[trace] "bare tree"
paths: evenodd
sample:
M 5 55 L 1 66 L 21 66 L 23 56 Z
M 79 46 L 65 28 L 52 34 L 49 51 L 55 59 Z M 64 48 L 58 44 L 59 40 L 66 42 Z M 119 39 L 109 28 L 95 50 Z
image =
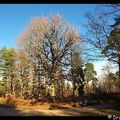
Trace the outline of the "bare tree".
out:
M 20 50 L 16 50 L 16 54 L 15 52 L 16 56 L 15 68 L 16 76 L 16 81 L 17 79 L 16 88 L 16 96 L 20 96 L 21 98 L 25 98 L 28 93 L 29 89 L 30 75 L 29 74 L 30 68 L 29 63 L 30 63 L 25 53 L 23 52 L 25 51 Z
M 53 15 L 51 15 L 47 17 L 37 17 L 32 20 L 29 25 L 25 30 L 20 36 L 18 40 L 19 46 L 21 46 L 21 48 L 28 56 L 28 58 L 34 66 L 35 73 L 37 73 L 37 78 L 36 77 L 33 81 L 34 81 L 37 79 L 40 81 L 43 79 L 41 76 L 45 77 L 46 76 L 48 78 L 49 84 L 53 83 L 56 87 L 56 91 L 59 93 L 58 87 L 56 86 L 60 85 L 59 80 L 61 80 L 60 75 L 64 73 L 61 72 L 66 69 L 65 66 L 68 66 L 69 56 L 70 52 L 69 52 L 71 47 L 73 46 L 75 42 L 79 40 L 79 35 L 75 29 L 67 23 L 64 21 L 63 21 L 61 16 L 57 14 Z
M 118 47 L 117 47 L 118 45 L 119 47 L 119 42 L 118 42 L 117 46 L 114 45 L 111 45 L 110 43 L 111 39 L 110 41 L 111 38 L 113 43 L 114 42 L 114 44 L 116 44 L 115 41 L 117 41 L 119 40 L 114 39 L 116 40 L 113 39 L 113 33 L 112 35 L 114 28 L 110 26 L 112 25 L 111 21 L 116 14 L 119 15 L 120 15 L 120 11 L 118 10 L 120 10 L 119 5 L 114 5 L 112 6 L 111 4 L 112 9 L 109 10 L 111 11 L 104 11 L 98 12 L 100 11 L 94 11 L 96 12 L 95 14 L 91 13 L 86 13 L 86 18 L 88 19 L 87 30 L 86 41 L 88 42 L 92 45 L 99 51 L 100 51 L 99 53 L 99 57 L 104 58 L 102 57 L 106 57 L 109 60 L 114 62 L 114 63 L 118 64 L 119 68 L 119 74 L 120 72 L 120 56 L 118 55 L 120 51 L 119 51 Z M 94 54 L 98 56 L 98 54 L 95 54 L 94 52 Z M 120 74 L 119 75 L 120 77 Z

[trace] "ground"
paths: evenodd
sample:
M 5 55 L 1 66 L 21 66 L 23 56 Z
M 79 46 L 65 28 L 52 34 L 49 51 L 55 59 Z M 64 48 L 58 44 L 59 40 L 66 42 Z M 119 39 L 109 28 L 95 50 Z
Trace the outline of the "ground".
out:
M 43 105 L 25 106 L 10 107 L 6 106 L 0 106 L 0 116 L 107 116 L 111 114 L 112 115 L 120 116 L 120 108 L 117 104 L 115 105 L 106 104 L 102 105 L 89 106 L 81 108 L 82 107 L 73 107 L 69 105 L 64 105 L 64 107 L 56 108 L 54 108 L 50 110 L 49 108 L 50 108 L 49 104 L 41 104 Z
M 99 103 L 99 104 L 92 100 L 92 102 L 95 104 L 90 104 L 84 107 L 80 107 L 79 104 L 79 102 L 69 102 L 56 104 L 45 102 L 37 102 L 30 100 L 26 100 L 13 98 L 8 100 L 5 99 L 0 97 L 0 116 L 104 116 L 113 115 L 120 116 L 120 104 L 119 102 L 115 102 L 113 103 L 112 101 L 108 103 Z

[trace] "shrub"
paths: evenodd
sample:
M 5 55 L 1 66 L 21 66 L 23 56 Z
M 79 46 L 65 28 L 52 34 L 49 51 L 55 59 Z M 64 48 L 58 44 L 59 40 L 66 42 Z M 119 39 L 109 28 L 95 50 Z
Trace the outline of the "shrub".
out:
M 35 105 L 37 103 L 36 99 L 32 99 L 30 103 L 31 105 Z
M 0 103 L 1 105 L 6 104 L 6 100 L 2 98 L 0 98 Z
M 16 102 L 14 98 L 11 94 L 7 94 L 6 97 L 6 105 L 11 106 L 16 106 Z

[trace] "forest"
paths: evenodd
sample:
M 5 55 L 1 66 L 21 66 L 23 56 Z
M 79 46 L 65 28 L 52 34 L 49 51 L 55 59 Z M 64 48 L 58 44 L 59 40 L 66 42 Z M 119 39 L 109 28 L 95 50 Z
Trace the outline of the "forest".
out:
M 78 109 L 98 104 L 102 106 L 107 103 L 111 105 L 117 104 L 117 112 L 111 112 L 112 115 L 120 115 L 120 103 L 119 105 L 120 97 L 120 4 L 112 4 L 108 5 L 104 5 L 111 10 L 107 11 L 104 10 L 100 11 L 99 10 L 94 13 L 87 12 L 85 16 L 88 22 L 88 23 L 85 27 L 87 31 L 86 35 L 81 34 L 68 22 L 63 19 L 62 15 L 57 13 L 53 14 L 49 14 L 46 16 L 38 17 L 34 17 L 28 24 L 20 34 L 17 38 L 16 43 L 17 48 L 10 48 L 4 47 L 0 49 L 0 106 L 5 105 L 12 106 L 16 107 L 18 103 L 21 104 L 26 101 L 30 101 L 30 105 L 33 106 L 40 103 L 45 105 L 45 103 L 49 104 L 53 107 L 59 108 L 60 104 L 69 104 L 73 107 L 77 107 Z M 112 71 L 111 64 L 108 64 L 103 68 L 101 77 L 97 77 L 97 71 L 95 71 L 93 61 L 101 60 L 101 62 L 104 58 L 118 67 L 116 67 L 117 71 L 114 73 L 110 71 Z M 108 112 L 106 115 L 111 114 Z M 111 18 L 113 22 L 110 21 Z

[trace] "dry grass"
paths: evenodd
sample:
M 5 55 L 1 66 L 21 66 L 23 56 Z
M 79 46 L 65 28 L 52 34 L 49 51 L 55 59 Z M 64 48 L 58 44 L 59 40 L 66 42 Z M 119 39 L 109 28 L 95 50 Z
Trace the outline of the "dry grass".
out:
M 31 100 L 18 99 L 16 98 L 15 97 L 16 105 L 25 106 L 27 106 L 31 105 Z
M 12 98 L 5 98 L 7 99 L 3 98 L 0 98 L 0 105 L 4 106 L 8 106 L 15 107 L 16 105 L 16 101 Z
M 16 109 L 21 109 L 23 111 L 27 110 L 36 111 L 36 110 L 41 111 L 47 111 L 50 115 L 52 112 L 52 109 L 50 110 L 51 107 L 55 107 L 60 108 L 62 109 L 55 109 L 53 112 L 54 114 L 58 114 L 56 113 L 61 112 L 61 114 L 67 115 L 68 113 L 72 115 L 72 114 L 77 115 L 82 115 L 80 116 L 84 115 L 88 116 L 95 115 L 102 116 L 100 115 L 105 115 L 105 116 L 110 114 L 119 115 L 120 113 L 120 111 L 118 110 L 111 109 L 107 108 L 109 109 L 104 109 L 102 104 L 101 106 L 100 104 L 101 108 L 93 107 L 94 106 L 82 107 L 84 108 L 77 107 L 78 105 L 79 107 L 79 102 L 63 103 L 57 103 L 55 104 L 46 102 L 42 103 L 44 102 L 35 102 L 35 104 L 31 104 L 32 100 L 28 100 L 18 99 L 13 97 L 12 99 L 7 99 L 7 100 L 4 98 L 0 98 L 0 104 L 3 105 L 7 105 L 17 107 L 14 109 L 18 108 Z M 72 106 L 76 106 L 75 108 Z M 9 108 L 8 110 L 10 111 Z M 7 107 L 6 108 L 7 110 Z
M 18 99 L 13 97 L 10 97 L 6 98 L 0 98 L 0 104 L 2 105 L 14 107 L 12 106 L 16 107 L 15 106 L 17 107 L 18 106 L 30 106 L 31 104 L 30 105 L 30 100 L 28 100 Z
M 17 107 L 24 108 L 35 108 L 44 109 L 48 109 L 52 106 L 53 107 L 57 106 L 55 107 L 72 107 L 73 104 L 76 104 L 74 103 L 60 103 L 56 104 L 58 103 L 55 104 L 46 102 L 36 102 L 32 100 L 27 100 L 15 98 L 13 98 L 15 97 L 6 99 L 4 98 L 0 98 L 0 103 L 1 105 L 5 105 Z
M 6 104 L 6 100 L 4 98 L 0 98 L 0 104 Z

